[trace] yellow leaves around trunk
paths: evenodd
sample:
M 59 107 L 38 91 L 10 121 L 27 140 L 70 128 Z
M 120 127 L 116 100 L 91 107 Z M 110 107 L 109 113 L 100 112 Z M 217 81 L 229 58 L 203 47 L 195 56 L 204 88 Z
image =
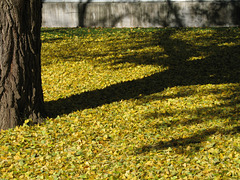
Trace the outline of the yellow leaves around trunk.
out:
M 239 49 L 240 42 L 239 35 L 239 28 L 189 28 L 185 29 L 163 28 L 125 28 L 121 29 L 113 28 L 97 28 L 50 29 L 44 28 L 42 32 L 42 81 L 47 117 L 44 123 L 40 125 L 28 126 L 28 119 L 23 126 L 0 132 L 0 179 L 130 179 L 238 179 L 240 164 L 240 142 L 239 133 L 240 101 L 239 66 L 240 62 Z

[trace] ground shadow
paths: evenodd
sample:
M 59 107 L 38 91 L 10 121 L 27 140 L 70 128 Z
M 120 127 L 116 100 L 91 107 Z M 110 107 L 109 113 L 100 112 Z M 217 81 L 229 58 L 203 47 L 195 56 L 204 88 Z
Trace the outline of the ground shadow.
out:
M 176 86 L 201 85 L 211 84 L 238 83 L 240 82 L 240 64 L 239 47 L 238 45 L 226 46 L 220 46 L 220 44 L 214 43 L 207 46 L 195 46 L 179 39 L 171 38 L 178 32 L 176 28 L 163 31 L 159 31 L 153 34 L 152 42 L 147 45 L 158 45 L 164 48 L 164 53 L 169 56 L 162 58 L 161 54 L 153 54 L 156 58 L 145 61 L 141 60 L 148 57 L 144 55 L 133 58 L 130 58 L 126 56 L 115 63 L 125 63 L 125 62 L 137 64 L 151 64 L 168 67 L 168 70 L 140 79 L 114 84 L 105 88 L 74 95 L 54 101 L 46 102 L 46 108 L 48 112 L 48 116 L 53 118 L 57 116 L 88 108 L 94 108 L 101 105 L 123 100 L 127 100 L 133 98 L 137 99 L 144 96 L 163 91 L 164 89 Z M 165 142 L 159 142 L 154 145 L 147 145 L 137 150 L 137 153 L 142 153 L 150 151 L 154 149 L 157 150 L 173 147 L 179 147 L 184 148 L 191 144 L 197 144 L 207 140 L 208 137 L 218 132 L 223 134 L 238 133 L 240 129 L 238 125 L 232 129 L 227 131 L 216 127 L 204 130 L 186 138 L 173 139 Z M 225 38 L 224 42 L 232 44 L 238 41 L 237 36 L 234 31 L 230 32 L 226 29 L 216 29 L 215 35 L 222 36 L 223 40 Z M 203 53 L 208 55 L 200 60 L 188 61 L 193 57 L 198 57 Z M 201 122 L 201 119 L 193 119 L 185 123 L 197 123 Z M 180 96 L 186 96 L 191 95 L 191 91 L 177 95 Z M 225 106 L 233 106 L 240 103 L 238 102 L 234 102 L 231 104 L 225 104 Z M 232 33 L 231 37 L 227 36 L 223 37 L 228 33 Z M 174 123 L 170 123 L 166 126 L 174 126 Z M 237 122 L 231 122 L 236 125 Z
M 159 33 L 158 32 L 153 35 L 153 44 L 158 44 L 164 47 L 166 55 L 167 53 L 169 58 L 162 58 L 160 56 L 153 60 L 152 59 L 142 62 L 143 56 L 134 59 L 126 57 L 117 63 L 131 62 L 130 63 L 140 64 L 144 63 L 149 64 L 149 63 L 161 65 L 169 67 L 169 70 L 163 72 L 154 74 L 144 78 L 120 83 L 109 86 L 105 88 L 74 95 L 66 98 L 55 100 L 57 101 L 46 102 L 47 109 L 50 109 L 49 116 L 54 117 L 58 115 L 70 113 L 74 111 L 89 108 L 93 108 L 105 104 L 132 98 L 138 98 L 140 94 L 143 95 L 148 95 L 153 93 L 160 92 L 166 88 L 175 86 L 179 86 L 203 84 L 237 83 L 240 82 L 240 69 L 239 48 L 238 46 L 226 47 L 222 48 L 215 45 L 211 52 L 208 52 L 209 48 L 201 47 L 201 51 L 204 51 L 210 55 L 202 61 L 186 61 L 193 56 L 198 56 L 199 53 L 197 47 L 193 47 L 192 45 L 180 40 L 170 39 L 172 34 L 176 33 L 177 29 L 172 29 Z M 58 109 L 57 111 L 51 110 L 53 106 Z M 156 54 L 156 56 L 160 54 Z

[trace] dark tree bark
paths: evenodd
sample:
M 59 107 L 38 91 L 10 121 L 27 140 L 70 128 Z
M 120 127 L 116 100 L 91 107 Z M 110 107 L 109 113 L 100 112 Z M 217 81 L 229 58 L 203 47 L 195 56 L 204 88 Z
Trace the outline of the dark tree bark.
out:
M 0 129 L 14 128 L 16 126 L 23 124 L 25 119 L 32 119 L 34 123 L 40 123 L 42 120 L 42 116 L 44 111 L 43 104 L 43 96 L 41 80 L 41 65 L 40 61 L 41 43 L 40 37 L 41 23 L 41 11 L 42 5 L 41 0 L 0 0 Z

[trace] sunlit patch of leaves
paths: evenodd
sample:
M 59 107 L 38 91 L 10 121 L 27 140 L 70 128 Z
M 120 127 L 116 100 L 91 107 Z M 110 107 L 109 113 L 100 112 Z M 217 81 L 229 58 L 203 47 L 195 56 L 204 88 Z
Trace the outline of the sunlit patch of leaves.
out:
M 0 132 L 0 179 L 174 179 L 238 179 L 240 175 L 240 140 L 239 136 L 240 128 L 239 120 L 240 114 L 240 91 L 239 80 L 240 76 L 239 35 L 239 28 L 218 28 L 204 29 L 200 28 L 176 29 L 169 28 L 163 29 L 152 29 L 130 28 L 123 29 L 85 28 L 76 28 L 72 29 L 42 29 L 42 77 L 45 103 L 48 116 L 45 123 L 40 125 L 28 126 L 26 119 L 25 125 Z

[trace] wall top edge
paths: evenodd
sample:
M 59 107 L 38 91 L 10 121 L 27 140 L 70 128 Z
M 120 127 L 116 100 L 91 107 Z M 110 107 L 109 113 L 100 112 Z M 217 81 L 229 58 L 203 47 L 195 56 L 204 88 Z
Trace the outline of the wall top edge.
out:
M 50 2 L 49 3 L 65 2 L 74 3 L 74 2 L 81 3 L 100 2 L 240 2 L 240 0 L 42 0 L 42 2 L 46 3 Z

